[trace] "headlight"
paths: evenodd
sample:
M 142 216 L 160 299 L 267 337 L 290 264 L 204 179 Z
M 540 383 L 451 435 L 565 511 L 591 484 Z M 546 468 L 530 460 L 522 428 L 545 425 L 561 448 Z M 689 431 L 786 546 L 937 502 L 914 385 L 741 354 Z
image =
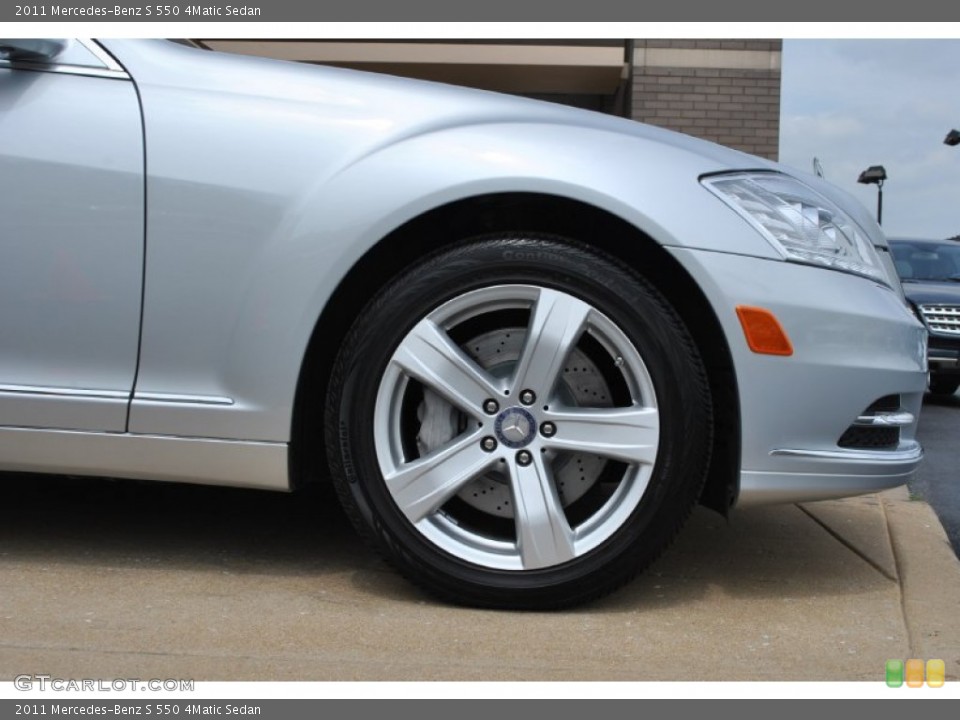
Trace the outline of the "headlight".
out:
M 864 276 L 888 285 L 889 279 L 872 244 L 855 222 L 833 202 L 794 178 L 776 173 L 739 173 L 704 177 L 703 184 L 756 228 L 786 260 L 819 265 Z

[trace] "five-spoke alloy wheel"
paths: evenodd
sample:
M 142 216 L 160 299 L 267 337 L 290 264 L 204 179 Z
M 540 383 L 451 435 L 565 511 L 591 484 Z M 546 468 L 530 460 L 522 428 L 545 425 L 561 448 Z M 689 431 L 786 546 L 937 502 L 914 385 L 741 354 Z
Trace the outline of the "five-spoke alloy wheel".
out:
M 533 608 L 560 607 L 604 594 L 626 581 L 667 546 L 696 500 L 710 453 L 710 395 L 695 345 L 678 317 L 651 285 L 620 264 L 576 243 L 552 237 L 480 238 L 441 252 L 404 273 L 363 310 L 344 346 L 333 374 L 327 408 L 328 453 L 339 494 L 356 526 L 409 578 L 447 599 L 480 606 Z

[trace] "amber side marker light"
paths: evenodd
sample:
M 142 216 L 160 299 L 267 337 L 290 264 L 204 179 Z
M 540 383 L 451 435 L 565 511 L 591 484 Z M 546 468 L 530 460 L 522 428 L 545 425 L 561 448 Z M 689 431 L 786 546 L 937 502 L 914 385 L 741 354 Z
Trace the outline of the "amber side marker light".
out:
M 784 356 L 789 356 L 793 354 L 793 347 L 786 333 L 773 313 L 763 308 L 747 306 L 736 306 L 736 312 L 742 326 L 748 346 L 754 353 Z

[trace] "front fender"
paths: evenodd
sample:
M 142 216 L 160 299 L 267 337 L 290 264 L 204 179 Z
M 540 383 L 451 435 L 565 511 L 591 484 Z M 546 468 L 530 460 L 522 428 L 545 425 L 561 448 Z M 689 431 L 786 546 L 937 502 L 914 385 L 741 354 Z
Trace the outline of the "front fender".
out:
M 174 207 L 150 206 L 162 215 L 147 251 L 165 275 L 181 268 L 178 285 L 160 290 L 148 278 L 143 361 L 129 422 L 133 432 L 288 442 L 292 409 L 302 360 L 318 318 L 337 286 L 363 256 L 391 232 L 424 213 L 459 200 L 494 193 L 535 193 L 553 195 L 592 205 L 623 219 L 664 245 L 775 257 L 768 243 L 699 184 L 700 174 L 727 168 L 696 153 L 644 139 L 598 129 L 538 123 L 489 123 L 427 132 L 345 158 L 344 164 L 304 177 L 294 193 L 291 178 L 283 178 L 284 193 L 271 192 L 268 186 L 251 193 L 256 177 L 246 167 L 232 187 L 199 188 L 192 198 L 180 188 Z M 211 307 L 175 312 L 184 298 L 205 297 Z M 222 235 L 214 244 L 197 237 L 196 213 L 205 216 L 200 228 Z M 263 211 L 250 212 L 251 202 L 264 202 Z M 241 153 L 235 161 L 237 174 L 246 159 Z M 293 167 L 308 166 L 301 157 Z M 259 147 L 256 158 L 268 154 Z

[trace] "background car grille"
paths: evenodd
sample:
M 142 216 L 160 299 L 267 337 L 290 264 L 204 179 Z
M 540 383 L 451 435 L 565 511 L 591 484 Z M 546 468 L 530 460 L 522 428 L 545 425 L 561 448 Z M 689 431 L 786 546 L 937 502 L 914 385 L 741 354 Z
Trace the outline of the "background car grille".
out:
M 925 304 L 920 306 L 924 319 L 932 332 L 954 335 L 960 335 L 960 305 L 943 305 Z

